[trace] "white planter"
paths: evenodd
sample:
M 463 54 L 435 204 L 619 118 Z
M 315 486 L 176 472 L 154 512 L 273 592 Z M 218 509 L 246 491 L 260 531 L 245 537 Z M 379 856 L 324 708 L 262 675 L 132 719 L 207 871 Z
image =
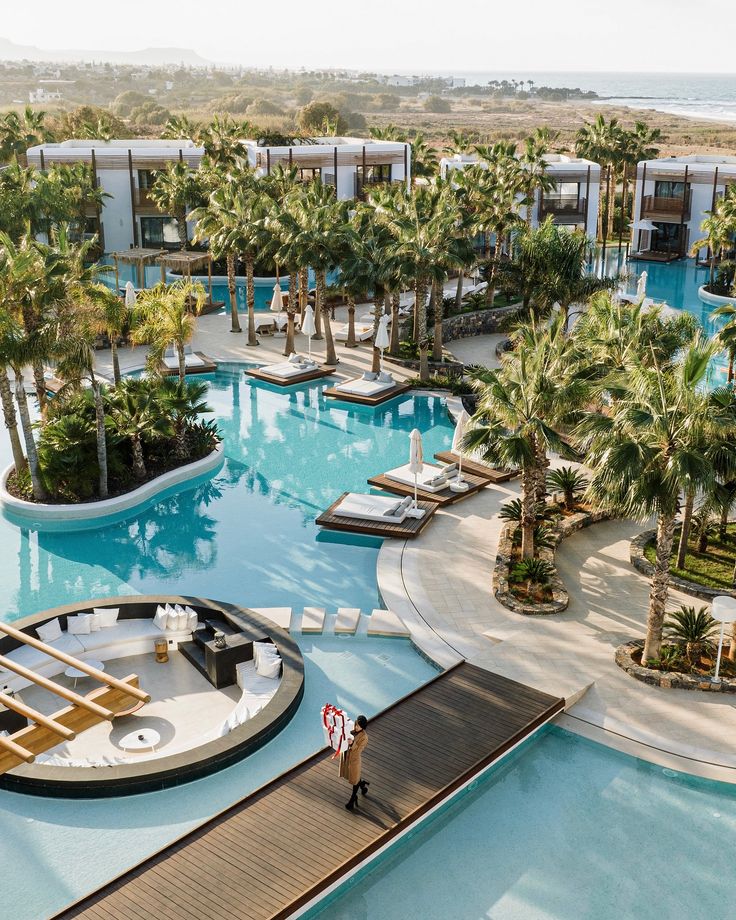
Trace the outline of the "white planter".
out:
M 41 522 L 80 521 L 102 519 L 130 509 L 145 502 L 171 487 L 194 479 L 202 474 L 216 469 L 225 461 L 221 443 L 212 453 L 202 459 L 163 474 L 134 490 L 119 496 L 102 500 L 78 504 L 49 504 L 25 501 L 10 494 L 7 489 L 7 481 L 14 468 L 12 464 L 4 470 L 0 479 L 0 505 L 15 515 L 30 521 Z
M 704 303 L 714 308 L 728 304 L 732 305 L 736 307 L 736 297 L 727 297 L 713 294 L 705 290 L 705 286 L 701 286 L 698 290 L 699 299 Z

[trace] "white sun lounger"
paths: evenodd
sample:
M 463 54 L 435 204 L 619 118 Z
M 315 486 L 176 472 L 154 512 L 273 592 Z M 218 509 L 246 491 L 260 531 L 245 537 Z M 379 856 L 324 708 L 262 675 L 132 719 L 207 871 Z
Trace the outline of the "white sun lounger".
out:
M 204 366 L 207 362 L 194 353 L 189 354 L 185 354 L 185 369 Z M 167 369 L 174 370 L 178 370 L 179 366 L 179 361 L 177 356 L 171 356 L 167 353 L 162 360 Z
M 332 513 L 339 516 L 371 521 L 381 521 L 395 523 L 401 523 L 407 516 L 412 504 L 411 498 L 400 500 L 391 497 L 357 493 L 348 493 Z
M 262 366 L 258 370 L 263 373 L 286 379 L 304 374 L 317 369 L 318 365 L 314 362 L 296 363 L 286 361 L 274 364 Z
M 379 380 L 371 381 L 359 378 L 346 381 L 335 386 L 333 390 L 347 394 L 371 397 L 381 393 L 396 386 L 396 382 L 392 379 L 389 381 L 381 381 Z
M 458 475 L 456 465 L 452 464 L 448 467 L 441 467 L 434 464 L 424 463 L 422 470 L 417 476 L 417 486 L 425 492 L 440 492 L 447 488 L 450 481 Z M 401 466 L 385 473 L 386 478 L 407 486 L 413 487 L 415 483 L 415 477 L 409 468 L 409 464 Z
M 373 324 L 357 323 L 355 326 L 355 337 L 357 341 L 365 341 L 372 338 L 374 329 Z M 335 333 L 335 339 L 338 341 L 346 341 L 348 338 L 349 324 L 345 323 Z

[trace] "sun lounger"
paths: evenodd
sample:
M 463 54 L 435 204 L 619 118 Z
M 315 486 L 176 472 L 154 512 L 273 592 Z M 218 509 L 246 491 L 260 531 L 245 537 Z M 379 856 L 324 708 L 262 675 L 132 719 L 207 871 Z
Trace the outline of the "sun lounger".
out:
M 186 369 L 205 366 L 208 363 L 196 354 L 191 354 L 189 355 L 185 355 L 185 365 Z M 163 360 L 166 367 L 171 370 L 179 370 L 179 361 L 178 357 L 171 357 L 166 355 Z
M 407 516 L 412 504 L 411 497 L 400 500 L 393 497 L 356 493 L 348 493 L 331 513 L 335 515 L 362 520 L 392 523 L 402 523 Z
M 355 337 L 357 341 L 365 341 L 372 338 L 374 330 L 373 323 L 357 323 L 355 326 Z M 335 333 L 335 339 L 338 341 L 348 341 L 349 324 L 345 323 Z
M 308 362 L 300 363 L 286 361 L 275 364 L 262 366 L 259 369 L 262 373 L 286 379 L 303 375 L 303 374 L 317 369 L 318 365 L 314 362 Z
M 448 467 L 442 467 L 432 464 L 424 463 L 421 472 L 416 476 L 417 487 L 426 492 L 440 492 L 448 488 L 451 481 L 457 477 L 458 473 L 456 464 L 452 464 Z M 415 483 L 415 477 L 409 468 L 409 463 L 385 473 L 386 478 L 403 485 L 413 487 Z
M 383 392 L 396 386 L 396 383 L 390 374 L 386 374 L 378 375 L 378 379 L 366 379 L 365 374 L 363 377 L 345 381 L 339 384 L 335 385 L 334 390 L 346 394 L 364 396 L 375 396 Z

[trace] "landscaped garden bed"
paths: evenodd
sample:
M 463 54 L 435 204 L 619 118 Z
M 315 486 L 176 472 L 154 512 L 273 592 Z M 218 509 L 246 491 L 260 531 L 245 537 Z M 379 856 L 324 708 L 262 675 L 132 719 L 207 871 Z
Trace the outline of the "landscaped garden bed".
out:
M 669 689 L 697 690 L 736 693 L 736 665 L 726 657 L 722 657 L 719 676 L 722 678 L 717 682 L 713 680 L 713 671 L 715 664 L 715 654 L 701 657 L 696 668 L 688 672 L 676 670 L 677 664 L 669 671 L 665 662 L 658 662 L 658 666 L 646 666 L 641 663 L 641 656 L 644 644 L 643 640 L 635 640 L 619 646 L 615 653 L 616 664 L 637 680 L 651 685 Z M 663 646 L 666 650 L 672 646 Z

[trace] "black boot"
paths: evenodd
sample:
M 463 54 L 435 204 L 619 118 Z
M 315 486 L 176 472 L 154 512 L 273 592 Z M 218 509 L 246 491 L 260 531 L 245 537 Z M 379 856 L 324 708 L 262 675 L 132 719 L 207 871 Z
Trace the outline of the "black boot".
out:
M 367 796 L 368 792 L 368 786 L 371 784 L 367 781 L 361 780 L 359 784 L 361 792 L 363 796 Z
M 355 807 L 357 803 L 357 796 L 353 795 L 345 806 L 346 809 L 352 811 Z

